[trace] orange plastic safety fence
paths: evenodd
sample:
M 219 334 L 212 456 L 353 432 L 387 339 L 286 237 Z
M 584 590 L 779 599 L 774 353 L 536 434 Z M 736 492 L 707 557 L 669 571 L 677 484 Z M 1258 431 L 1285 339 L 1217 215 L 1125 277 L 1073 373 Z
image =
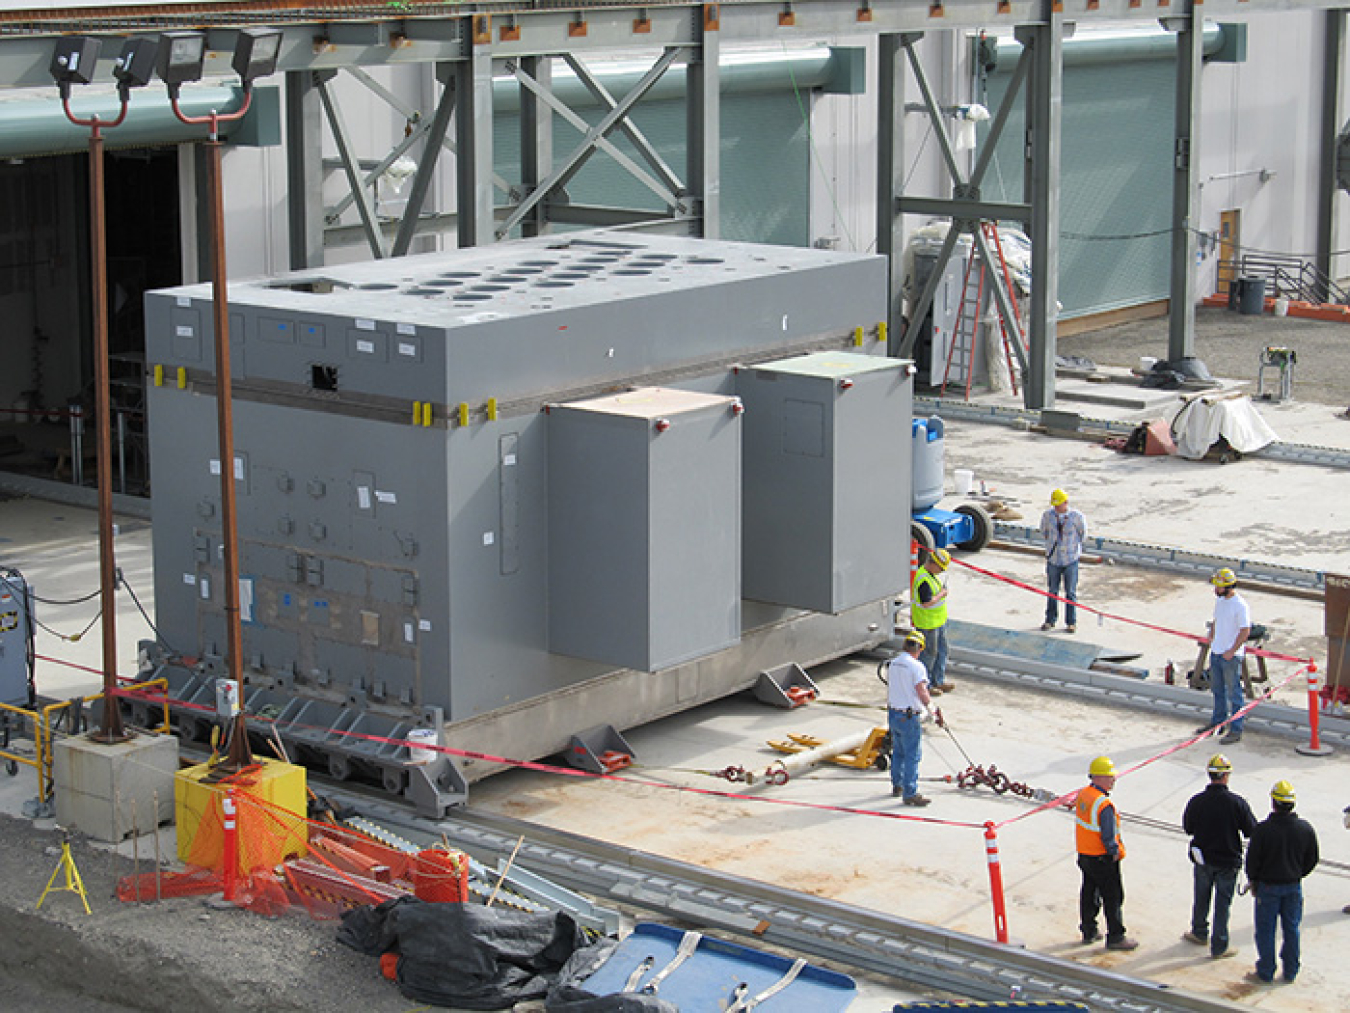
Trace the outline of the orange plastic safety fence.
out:
M 216 792 L 198 821 L 186 857 L 187 871 L 159 875 L 157 895 L 155 874 L 127 877 L 118 884 L 118 898 L 130 902 L 221 892 L 223 885 L 225 835 L 222 803 L 227 789 L 235 789 L 237 866 L 235 905 L 272 917 L 300 905 L 315 919 L 331 919 L 352 908 L 410 894 L 431 902 L 465 902 L 468 898 L 469 858 L 460 851 L 438 849 L 410 851 L 392 847 L 350 829 L 327 822 L 310 820 L 267 800 L 248 793 L 247 770 Z

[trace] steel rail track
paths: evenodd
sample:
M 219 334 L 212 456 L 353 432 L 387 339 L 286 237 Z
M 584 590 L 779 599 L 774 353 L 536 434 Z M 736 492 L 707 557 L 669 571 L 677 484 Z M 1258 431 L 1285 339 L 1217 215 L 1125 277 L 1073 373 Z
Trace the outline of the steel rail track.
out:
M 1185 686 L 1146 682 L 1135 678 L 973 650 L 951 645 L 948 664 L 952 670 L 963 674 L 1040 690 L 1052 690 L 1091 701 L 1204 722 L 1211 716 L 1212 704 L 1209 694 L 1195 691 Z M 1307 710 L 1263 701 L 1245 717 L 1244 730 L 1261 732 L 1289 739 L 1306 741 L 1309 737 Z M 1320 715 L 1320 739 L 1322 743 L 1350 750 L 1350 718 L 1325 713 Z
M 929 411 L 944 419 L 993 424 L 1025 429 L 1043 424 L 1041 410 L 972 404 L 944 398 L 914 397 L 914 408 Z M 1244 454 L 1243 457 L 1262 458 L 1289 463 L 1306 464 L 1339 469 L 1350 469 L 1350 452 L 1338 448 L 1288 443 L 1278 441 L 1259 450 Z M 1128 436 L 1139 423 L 1116 420 L 1098 419 L 1081 416 L 1081 426 L 1095 433 L 1123 437 Z
M 1245 1008 L 1224 1001 L 936 927 L 503 816 L 470 809 L 456 809 L 443 821 L 419 817 L 407 808 L 354 793 L 350 798 L 372 818 L 417 841 L 436 842 L 443 836 L 486 864 L 518 847 L 515 862 L 569 890 L 816 957 L 912 986 L 990 1002 L 1009 999 L 1074 1001 L 1086 1004 L 1096 1013 L 1217 1013 Z M 334 793 L 339 798 L 349 793 L 346 787 Z
M 1115 562 L 1138 567 L 1161 570 L 1208 578 L 1216 568 L 1227 566 L 1234 570 L 1240 581 L 1264 584 L 1280 588 L 1321 593 L 1325 591 L 1325 573 L 1313 569 L 1198 552 L 1175 547 L 1162 546 L 1090 534 L 1084 542 L 1084 550 Z M 994 534 L 997 538 L 1014 544 L 1044 548 L 1044 540 L 1038 528 L 995 520 Z

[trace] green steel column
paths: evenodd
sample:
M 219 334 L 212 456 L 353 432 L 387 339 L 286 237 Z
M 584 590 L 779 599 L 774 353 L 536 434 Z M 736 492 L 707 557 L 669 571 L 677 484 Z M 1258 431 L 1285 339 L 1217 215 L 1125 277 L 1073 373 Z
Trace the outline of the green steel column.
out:
M 521 197 L 529 196 L 553 171 L 553 111 L 534 92 L 518 84 L 520 111 L 521 174 Z M 520 65 L 523 72 L 546 89 L 552 90 L 552 58 L 545 56 L 529 56 L 521 59 Z M 548 233 L 548 202 L 543 200 L 521 224 L 522 236 L 536 236 Z
M 322 122 L 322 108 L 311 71 L 298 71 L 285 73 L 284 109 L 286 134 L 288 237 L 290 269 L 298 270 L 320 266 L 324 263 L 324 232 Z
M 457 225 L 459 247 L 492 244 L 496 239 L 494 232 L 493 133 L 493 95 L 491 43 L 471 43 L 468 58 L 454 64 L 453 82 L 456 104 L 455 123 L 456 131 Z
M 897 212 L 896 199 L 904 191 L 904 89 L 906 58 L 902 37 L 897 34 L 879 35 L 878 97 L 878 154 L 876 212 L 876 249 L 889 258 L 888 335 L 888 354 L 895 355 L 899 346 L 904 308 L 902 255 L 904 238 L 903 217 Z
M 1018 41 L 1033 48 L 1033 60 L 1027 84 L 1027 140 L 1025 148 L 1024 201 L 1031 206 L 1030 238 L 1032 247 L 1031 290 L 1027 301 L 1028 367 L 1023 390 L 1025 407 L 1033 409 L 1052 408 L 1055 403 L 1055 362 L 1057 350 L 1058 282 L 1059 261 L 1061 124 L 1064 33 L 1063 14 L 1049 12 L 1043 24 L 1018 28 Z
M 701 18 L 701 30 L 694 33 L 702 41 L 687 64 L 687 183 L 692 212 L 698 219 L 698 235 L 707 239 L 720 239 L 720 76 L 719 72 L 720 42 L 719 30 L 720 4 L 712 3 L 695 9 L 695 16 Z
M 1344 82 L 1343 62 L 1345 54 L 1346 10 L 1328 10 L 1326 14 L 1324 46 L 1321 132 L 1317 232 L 1317 266 L 1327 278 L 1336 281 L 1333 258 L 1339 221 L 1339 209 L 1337 163 L 1338 143 L 1342 114 L 1341 96 Z M 1322 292 L 1324 301 L 1330 298 L 1329 292 Z
M 1177 48 L 1171 262 L 1168 360 L 1194 356 L 1195 293 L 1197 212 L 1199 207 L 1199 142 L 1201 79 L 1204 40 L 1203 17 L 1196 2 L 1191 1 L 1189 16 L 1177 18 Z

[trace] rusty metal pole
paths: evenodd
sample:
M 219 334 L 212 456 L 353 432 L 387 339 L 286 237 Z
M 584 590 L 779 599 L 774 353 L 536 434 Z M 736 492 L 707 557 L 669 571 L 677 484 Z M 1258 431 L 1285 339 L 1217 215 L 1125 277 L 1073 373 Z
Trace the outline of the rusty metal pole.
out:
M 111 419 L 104 177 L 104 144 L 98 120 L 93 118 L 89 143 L 91 262 L 96 404 L 97 481 L 103 682 L 103 701 L 100 727 L 90 736 L 96 741 L 109 744 L 128 740 L 132 736 L 124 729 L 117 689 L 116 584 L 112 511 Z
M 238 575 L 237 518 L 232 415 L 232 393 L 223 193 L 222 149 L 218 122 L 213 118 L 209 140 L 203 145 L 207 159 L 212 261 L 212 288 L 222 513 L 222 538 L 228 675 L 237 684 L 240 709 L 234 719 L 226 763 L 237 770 L 253 763 L 246 727 L 243 705 L 245 698 L 242 658 L 243 654 Z

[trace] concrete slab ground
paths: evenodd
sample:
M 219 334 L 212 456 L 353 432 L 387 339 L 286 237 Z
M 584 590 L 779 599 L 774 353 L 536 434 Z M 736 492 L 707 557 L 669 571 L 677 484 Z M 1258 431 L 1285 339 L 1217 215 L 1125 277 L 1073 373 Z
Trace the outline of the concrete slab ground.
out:
M 1250 899 L 1236 900 L 1231 931 L 1240 956 L 1216 963 L 1179 938 L 1188 925 L 1191 879 L 1184 838 L 1175 828 L 1187 798 L 1202 787 L 1212 741 L 1190 744 L 1195 719 L 1143 713 L 992 683 L 955 671 L 956 690 L 940 699 L 953 735 L 928 728 L 921 774 L 934 805 L 918 814 L 891 798 L 886 774 L 827 768 L 778 788 L 741 790 L 708 774 L 732 764 L 760 770 L 775 757 L 763 743 L 793 730 L 833 739 L 883 721 L 883 690 L 869 660 L 847 659 L 815 670 L 825 701 L 787 713 L 738 696 L 627 733 L 641 764 L 629 781 L 585 780 L 533 771 L 504 773 L 474 786 L 472 804 L 604 839 L 993 938 L 982 826 L 1015 819 L 998 830 L 1012 937 L 1022 945 L 1261 1009 L 1317 1013 L 1350 1008 L 1350 915 L 1350 835 L 1340 822 L 1348 797 L 1344 755 L 1304 758 L 1289 741 L 1250 731 L 1226 752 L 1234 764 L 1233 786 L 1264 816 L 1271 783 L 1288 777 L 1322 842 L 1323 864 L 1306 882 L 1303 972 L 1292 986 L 1259 988 L 1241 980 L 1253 959 Z M 949 424 L 946 469 L 966 468 L 1034 525 L 1051 488 L 1062 485 L 1087 515 L 1091 530 L 1121 538 L 1342 572 L 1350 568 L 1350 519 L 1343 472 L 1251 458 L 1227 465 L 1121 455 L 1094 444 L 985 425 Z M 1078 945 L 1072 820 L 1060 809 L 1031 814 L 1029 801 L 945 782 L 969 762 L 996 765 L 1016 780 L 1060 795 L 1084 784 L 1087 762 L 1101 752 L 1125 768 L 1162 756 L 1122 777 L 1114 795 L 1124 815 L 1126 922 L 1143 945 L 1128 955 Z M 1247 371 L 1226 371 L 1199 345 L 1215 374 L 1253 382 L 1259 344 L 1284 344 L 1311 351 L 1299 361 L 1325 401 L 1260 406 L 1282 439 L 1350 449 L 1350 422 L 1336 417 L 1350 402 L 1349 336 L 1335 325 L 1291 321 L 1297 332 L 1283 332 L 1270 318 L 1237 318 L 1202 312 L 1198 335 Z M 0 562 L 17 564 L 51 597 L 69 597 L 96 584 L 92 514 L 30 501 L 0 502 Z M 1083 604 L 1180 633 L 1201 634 L 1212 609 L 1212 591 L 1205 581 L 1104 564 L 1083 569 Z M 1043 601 L 1030 591 L 957 564 L 950 575 L 954 616 L 1031 633 L 1040 625 Z M 1168 659 L 1188 664 L 1194 656 L 1193 640 L 1115 619 L 1083 617 L 1075 637 L 1132 653 L 1156 681 Z M 1277 594 L 1246 591 L 1255 619 L 1272 628 L 1272 650 L 1325 659 L 1321 605 Z M 1038 588 L 1042 562 L 1020 553 L 988 551 L 957 559 Z M 127 525 L 118 556 L 149 609 L 149 530 Z M 1166 348 L 1165 322 L 1151 322 L 1146 334 L 1107 345 L 1123 367 Z M 97 676 L 49 664 L 40 669 L 40 689 L 57 696 L 97 685 Z M 39 639 L 39 652 L 98 668 L 96 636 L 72 645 Z M 129 671 L 139 630 L 133 607 L 121 626 L 124 664 Z M 1152 419 L 1167 410 L 1151 399 L 1143 409 L 1114 409 L 1121 418 Z M 1281 701 L 1299 705 L 1303 691 L 1294 686 L 1279 692 Z M 1277 682 L 1298 668 L 1277 662 L 1271 672 Z M 908 531 L 907 512 L 896 505 L 896 531 Z M 889 1008 L 871 995 L 855 1009 Z M 812 807 L 777 806 L 774 800 L 807 801 Z M 1104 418 L 1110 408 L 1093 406 L 1082 413 Z M 1294 396 L 1305 396 L 1301 371 Z

